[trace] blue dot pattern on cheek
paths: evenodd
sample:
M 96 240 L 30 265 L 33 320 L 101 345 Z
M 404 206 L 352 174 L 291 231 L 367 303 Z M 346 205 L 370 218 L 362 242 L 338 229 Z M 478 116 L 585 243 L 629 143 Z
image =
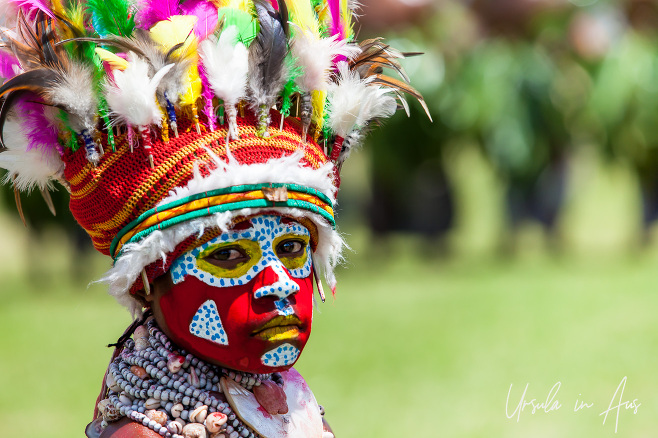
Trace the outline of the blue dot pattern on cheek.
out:
M 287 343 L 265 353 L 261 358 L 261 362 L 266 366 L 273 367 L 287 366 L 295 363 L 300 354 L 300 350 L 290 344 Z
M 228 345 L 228 339 L 219 315 L 216 304 L 213 300 L 208 300 L 199 307 L 192 320 L 189 327 L 190 333 L 197 337 L 209 340 L 222 345 Z
M 311 262 L 310 245 L 306 247 L 307 255 L 306 263 L 300 269 L 286 270 L 272 248 L 273 241 L 278 237 L 285 234 L 293 234 L 311 236 L 307 228 L 297 223 L 282 223 L 280 216 L 265 215 L 256 217 L 250 220 L 252 227 L 248 230 L 240 232 L 225 233 L 196 248 L 182 255 L 175 260 L 170 269 L 174 285 L 180 283 L 190 274 L 206 284 L 216 287 L 226 287 L 247 284 L 259 273 L 271 265 L 283 283 L 288 282 L 292 289 L 298 287 L 290 277 L 297 278 L 305 278 L 310 276 L 312 267 Z M 220 279 L 198 268 L 197 261 L 199 254 L 211 246 L 220 243 L 227 243 L 243 239 L 251 240 L 258 243 L 262 252 L 262 258 L 243 276 L 233 279 Z M 289 289 L 286 296 L 298 290 Z M 262 296 L 276 294 L 273 292 L 260 295 Z M 283 280 L 282 272 L 285 276 L 285 280 Z

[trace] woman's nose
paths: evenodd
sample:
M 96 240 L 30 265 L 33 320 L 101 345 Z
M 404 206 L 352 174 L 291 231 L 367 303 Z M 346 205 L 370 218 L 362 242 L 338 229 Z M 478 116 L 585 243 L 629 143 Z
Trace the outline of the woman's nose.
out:
M 268 296 L 274 296 L 280 299 L 284 299 L 300 290 L 298 284 L 290 278 L 285 268 L 280 261 L 276 260 L 269 263 L 261 273 L 260 276 L 260 281 L 262 285 L 254 293 L 255 298 L 260 298 Z

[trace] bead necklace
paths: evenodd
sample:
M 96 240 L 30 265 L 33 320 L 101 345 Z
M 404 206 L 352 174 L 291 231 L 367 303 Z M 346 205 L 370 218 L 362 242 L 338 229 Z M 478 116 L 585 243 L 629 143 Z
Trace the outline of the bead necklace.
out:
M 119 356 L 110 364 L 106 378 L 109 395 L 97 405 L 103 417 L 101 427 L 107 427 L 108 423 L 127 417 L 146 426 L 166 438 L 210 437 L 215 438 L 257 438 L 257 434 L 239 419 L 225 400 L 220 383 L 222 376 L 231 379 L 250 391 L 268 379 L 281 386 L 284 380 L 278 373 L 268 374 L 253 374 L 222 368 L 209 364 L 182 350 L 174 351 L 172 344 L 151 318 L 143 325 L 138 326 L 133 333 L 133 339 L 127 339 Z

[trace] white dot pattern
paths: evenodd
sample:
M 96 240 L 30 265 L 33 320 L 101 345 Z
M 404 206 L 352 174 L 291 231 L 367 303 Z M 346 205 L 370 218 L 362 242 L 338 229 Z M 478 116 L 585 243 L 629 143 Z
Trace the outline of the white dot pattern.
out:
M 199 307 L 192 320 L 189 328 L 191 333 L 196 336 L 223 345 L 228 345 L 228 339 L 219 315 L 216 304 L 213 300 L 208 300 Z
M 307 278 L 311 273 L 311 263 L 310 244 L 306 248 L 307 256 L 306 263 L 300 269 L 287 270 L 276 255 L 272 246 L 274 240 L 278 237 L 285 234 L 293 234 L 310 236 L 309 231 L 303 226 L 297 223 L 282 223 L 280 216 L 262 215 L 250 219 L 252 227 L 243 231 L 225 233 L 187 252 L 175 260 L 171 267 L 171 273 L 174 284 L 181 283 L 189 274 L 209 285 L 217 287 L 228 287 L 247 284 L 259 273 L 269 266 L 273 269 L 280 279 L 274 284 L 257 290 L 255 294 L 256 298 L 272 295 L 278 296 L 282 298 L 298 291 L 298 285 L 289 278 Z M 211 246 L 220 243 L 228 243 L 246 239 L 259 243 L 262 253 L 262 258 L 245 274 L 238 278 L 219 278 L 203 270 L 197 266 L 197 256 Z
M 300 354 L 300 350 L 290 344 L 286 343 L 281 345 L 278 347 L 265 353 L 261 358 L 261 362 L 266 366 L 273 367 L 287 366 L 295 363 Z

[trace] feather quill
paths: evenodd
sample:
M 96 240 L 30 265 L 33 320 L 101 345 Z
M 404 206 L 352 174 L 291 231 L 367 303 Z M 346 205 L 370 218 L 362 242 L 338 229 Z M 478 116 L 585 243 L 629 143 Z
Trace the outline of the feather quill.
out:
M 218 39 L 212 36 L 202 42 L 199 48 L 200 56 L 208 76 L 209 83 L 216 96 L 224 102 L 228 120 L 230 139 L 239 139 L 236 104 L 246 97 L 246 91 L 249 62 L 249 54 L 247 49 L 238 39 L 238 27 L 229 25 L 220 35 Z
M 203 112 L 207 119 L 209 128 L 211 132 L 215 130 L 215 125 L 216 117 L 213 102 L 214 94 L 208 78 L 208 74 L 204 66 L 200 64 L 199 69 L 199 75 L 201 79 L 202 83 L 202 96 L 204 100 L 204 107 Z
M 269 136 L 268 130 L 270 123 L 270 110 L 276 101 L 287 80 L 287 69 L 285 63 L 285 58 L 288 51 L 286 25 L 288 19 L 285 9 L 280 7 L 280 12 L 275 11 L 268 0 L 255 0 L 255 5 L 260 25 L 260 30 L 256 38 L 249 48 L 249 78 L 248 83 L 250 107 L 257 114 L 259 121 L 258 134 L 264 137 Z
M 135 21 L 138 27 L 142 29 L 148 30 L 157 23 L 168 19 L 174 15 L 179 15 L 181 11 L 178 0 L 141 0 L 138 2 L 139 7 L 135 17 Z

